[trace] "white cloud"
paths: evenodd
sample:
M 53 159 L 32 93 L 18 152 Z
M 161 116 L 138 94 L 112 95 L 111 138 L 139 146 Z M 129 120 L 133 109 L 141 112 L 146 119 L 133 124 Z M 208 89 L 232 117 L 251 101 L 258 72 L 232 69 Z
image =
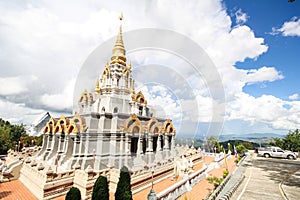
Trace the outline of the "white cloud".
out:
M 73 106 L 73 94 L 75 83 L 75 79 L 73 79 L 69 81 L 65 87 L 60 93 L 54 94 L 45 94 L 41 96 L 41 100 L 42 104 L 50 109 L 63 110 L 71 110 Z
M 230 65 L 234 65 L 238 61 L 243 62 L 247 58 L 256 59 L 260 55 L 264 53 L 268 50 L 268 46 L 264 44 L 264 38 L 256 38 L 253 31 L 247 26 L 243 25 L 233 28 L 230 32 L 225 32 L 220 36 L 215 36 L 214 41 L 210 47 L 206 49 L 208 53 L 218 67 L 222 69 L 222 67 Z
M 268 81 L 271 82 L 278 80 L 285 78 L 284 77 L 281 72 L 277 71 L 274 67 L 268 67 L 264 66 L 264 67 L 257 69 L 248 70 L 244 70 L 242 71 L 246 72 L 245 77 L 245 82 L 248 83 L 252 83 Z
M 257 98 L 244 93 L 236 94 L 235 100 L 229 103 L 227 109 L 227 114 L 228 120 L 233 120 L 238 119 L 248 121 L 253 124 L 262 122 L 268 124 L 274 129 L 289 130 L 294 129 L 300 125 L 299 115 L 300 107 L 300 101 L 293 101 L 291 102 L 282 100 L 271 95 L 263 95 Z M 286 107 L 288 104 L 289 108 Z
M 288 98 L 291 100 L 297 100 L 299 96 L 296 92 L 295 94 L 289 96 Z
M 11 102 L 0 99 L 0 109 L 1 111 L 0 118 L 10 121 L 12 123 L 16 123 L 20 124 L 21 123 L 25 124 L 29 124 L 35 119 L 37 115 L 39 115 L 44 112 L 46 112 L 45 110 L 37 109 L 31 109 L 27 107 L 26 106 L 24 103 L 11 103 Z
M 5 77 L 1 78 L 0 76 L 0 95 L 4 95 L 2 96 L 9 95 L 14 95 L 23 93 L 28 91 L 29 90 L 28 86 L 38 79 L 34 76 L 17 76 L 15 77 Z
M 239 9 L 235 12 L 236 22 L 238 24 L 245 24 L 247 22 L 248 18 L 247 14 L 241 11 L 243 10 Z
M 272 29 L 272 33 L 270 34 L 276 34 L 280 33 L 284 36 L 300 36 L 300 18 L 294 17 L 289 21 L 284 23 L 281 28 L 277 29 L 273 27 Z

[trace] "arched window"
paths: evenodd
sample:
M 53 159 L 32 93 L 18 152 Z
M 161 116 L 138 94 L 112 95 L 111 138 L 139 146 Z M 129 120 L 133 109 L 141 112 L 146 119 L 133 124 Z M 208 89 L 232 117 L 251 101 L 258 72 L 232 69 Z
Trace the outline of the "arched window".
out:
M 138 126 L 136 126 L 134 127 L 132 132 L 135 133 L 139 133 L 139 131 L 140 131 Z
M 116 106 L 113 111 L 113 113 L 118 113 L 118 108 Z

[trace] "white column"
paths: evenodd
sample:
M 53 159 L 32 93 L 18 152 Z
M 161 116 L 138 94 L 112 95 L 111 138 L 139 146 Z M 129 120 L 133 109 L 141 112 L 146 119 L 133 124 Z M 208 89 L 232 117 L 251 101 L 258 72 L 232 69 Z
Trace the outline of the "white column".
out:
M 162 151 L 162 139 L 160 134 L 158 137 L 157 143 L 157 147 L 156 152 L 161 151 Z
M 131 141 L 127 133 L 125 133 L 125 155 L 130 155 Z
M 78 154 L 79 150 L 79 140 L 76 136 L 74 139 L 73 155 L 74 156 L 76 156 Z
M 165 132 L 164 139 L 164 145 L 163 149 L 166 150 L 170 149 L 169 148 L 169 142 L 167 134 Z
M 120 144 L 119 153 L 120 155 L 124 155 L 125 154 L 124 147 L 124 137 L 122 133 L 120 136 Z
M 53 134 L 49 133 L 48 136 L 47 141 L 47 145 L 46 149 L 50 149 L 51 148 L 51 144 L 53 139 Z
M 57 151 L 58 153 L 62 152 L 63 148 L 63 146 L 64 142 L 61 140 L 65 140 L 62 138 L 62 134 L 60 133 L 58 140 L 58 150 Z
M 143 154 L 143 148 L 142 150 L 143 140 L 143 136 L 142 138 L 140 133 L 139 136 L 138 141 L 137 154 Z
M 143 105 L 142 116 L 146 116 L 146 105 Z
M 148 143 L 147 141 L 148 144 L 148 148 L 147 146 L 146 152 L 151 153 L 153 152 L 153 135 L 150 135 L 149 133 L 148 138 Z
M 175 135 L 171 135 L 172 139 L 171 140 L 171 150 L 174 150 L 175 146 Z

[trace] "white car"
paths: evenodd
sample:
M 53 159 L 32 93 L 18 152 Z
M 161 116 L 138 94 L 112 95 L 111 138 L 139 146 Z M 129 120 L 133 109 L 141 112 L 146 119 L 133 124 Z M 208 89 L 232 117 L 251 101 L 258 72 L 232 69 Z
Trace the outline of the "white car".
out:
M 267 158 L 271 157 L 278 158 L 297 159 L 297 155 L 294 153 L 290 151 L 286 151 L 281 149 L 282 148 L 276 147 L 267 147 L 265 148 L 259 148 L 258 151 L 258 155 L 263 156 Z

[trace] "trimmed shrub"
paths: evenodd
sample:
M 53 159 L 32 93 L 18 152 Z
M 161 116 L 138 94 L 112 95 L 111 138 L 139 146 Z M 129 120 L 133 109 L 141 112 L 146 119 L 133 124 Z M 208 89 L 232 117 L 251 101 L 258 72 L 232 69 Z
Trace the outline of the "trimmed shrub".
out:
M 103 176 L 99 176 L 95 183 L 93 187 L 92 198 L 92 200 L 109 200 L 109 190 L 108 185 L 107 178 Z
M 123 166 L 120 171 L 120 173 L 119 182 L 118 182 L 116 191 L 115 196 L 115 200 L 132 200 L 131 183 L 130 173 L 129 172 L 127 167 Z
M 224 179 L 228 176 L 229 172 L 226 168 L 224 171 L 223 169 L 223 177 Z
M 68 192 L 66 195 L 65 200 L 81 200 L 81 194 L 79 189 L 75 187 L 72 187 Z

